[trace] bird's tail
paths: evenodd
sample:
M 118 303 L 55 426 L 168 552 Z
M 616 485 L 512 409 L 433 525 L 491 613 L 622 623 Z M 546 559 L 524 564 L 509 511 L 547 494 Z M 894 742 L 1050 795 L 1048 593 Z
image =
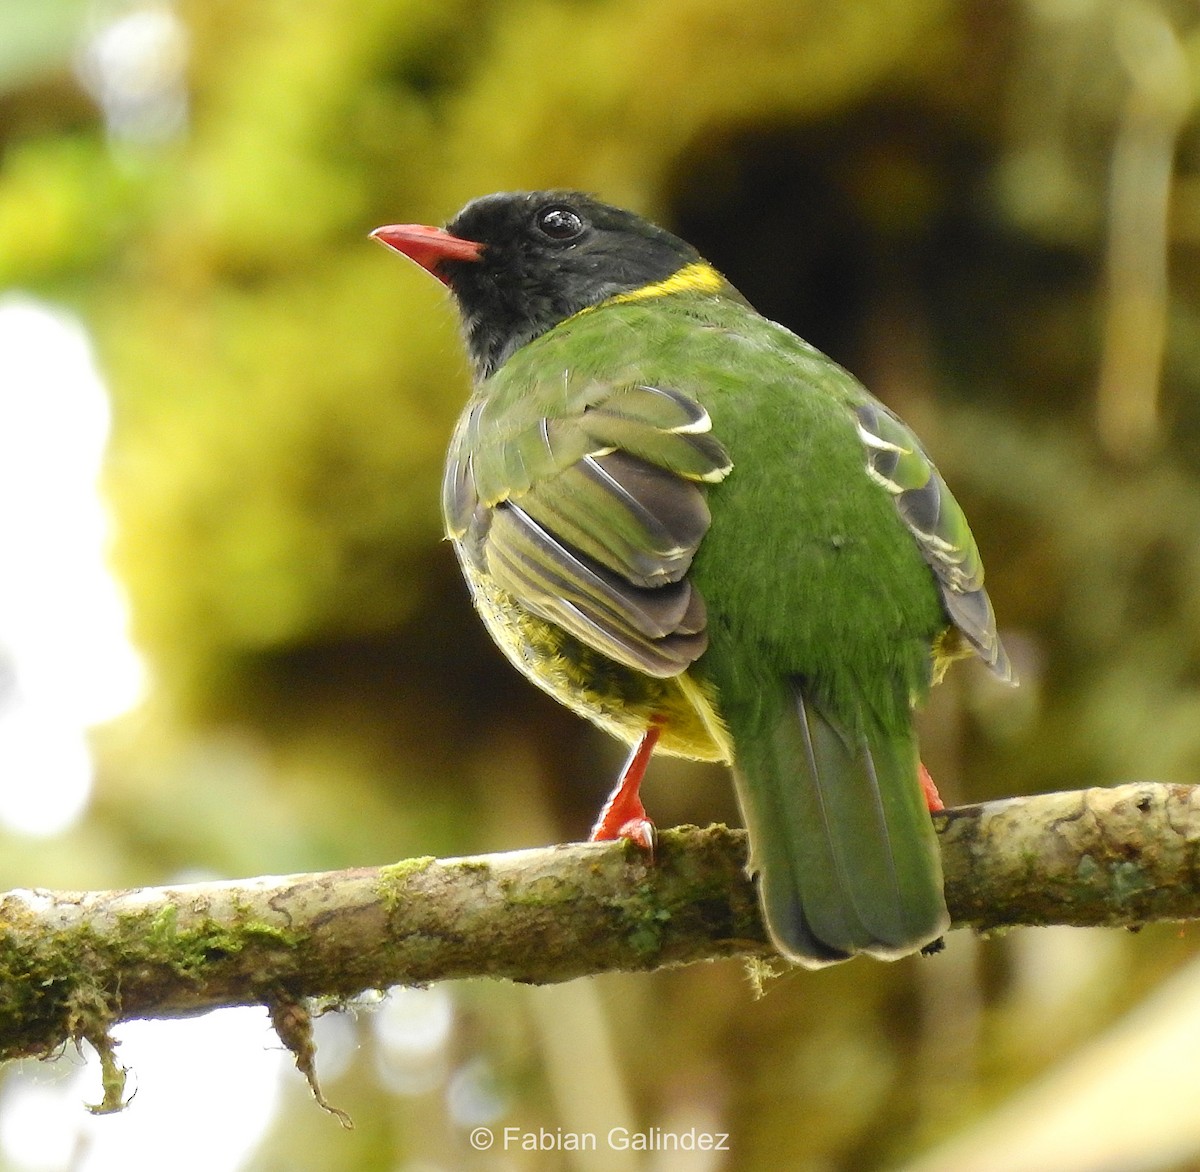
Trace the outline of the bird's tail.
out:
M 735 748 L 734 772 L 739 802 L 750 834 L 752 871 L 757 875 L 765 918 L 770 934 L 781 951 L 802 965 L 819 968 L 862 952 L 889 961 L 914 952 L 938 938 L 948 927 L 939 848 L 918 778 L 918 756 L 914 732 L 877 729 L 852 735 L 827 718 L 794 681 L 782 681 L 776 695 L 757 706 L 747 729 L 732 711 L 728 715 Z

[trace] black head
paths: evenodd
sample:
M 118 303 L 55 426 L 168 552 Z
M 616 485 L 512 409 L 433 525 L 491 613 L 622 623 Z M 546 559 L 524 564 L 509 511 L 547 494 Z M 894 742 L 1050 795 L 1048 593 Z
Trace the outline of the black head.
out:
M 575 313 L 619 293 L 628 292 L 662 280 L 701 258 L 692 246 L 634 214 L 570 190 L 498 193 L 472 201 L 442 230 L 406 225 L 378 229 L 373 235 L 415 259 L 451 288 L 463 318 L 469 351 L 478 377 L 486 377 L 523 345 Z

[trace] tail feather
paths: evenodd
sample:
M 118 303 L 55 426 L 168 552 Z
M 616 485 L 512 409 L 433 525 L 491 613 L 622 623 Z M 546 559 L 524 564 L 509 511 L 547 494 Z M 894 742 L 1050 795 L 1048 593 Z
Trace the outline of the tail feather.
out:
M 882 959 L 897 959 L 935 940 L 948 926 L 937 842 L 918 779 L 915 735 L 910 731 L 872 730 L 854 737 L 836 725 L 802 692 L 799 681 L 783 681 L 775 704 L 768 703 L 755 714 L 766 726 L 742 731 L 734 714 L 729 713 L 736 750 L 734 770 L 739 800 L 751 836 L 752 870 L 757 874 L 767 926 L 780 950 L 802 964 L 817 968 L 863 952 Z

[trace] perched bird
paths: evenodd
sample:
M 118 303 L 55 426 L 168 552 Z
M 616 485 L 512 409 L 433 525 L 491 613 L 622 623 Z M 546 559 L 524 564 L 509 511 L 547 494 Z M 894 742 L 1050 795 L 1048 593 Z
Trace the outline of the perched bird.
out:
M 892 960 L 932 944 L 948 926 L 940 860 L 913 729 L 913 710 L 951 659 L 974 650 L 1004 680 L 1012 676 L 983 583 L 981 559 L 962 511 L 912 432 L 843 369 L 785 328 L 763 317 L 689 244 L 639 217 L 576 191 L 489 194 L 468 204 L 445 228 L 391 224 L 371 234 L 441 279 L 457 301 L 476 381 L 450 445 L 443 488 L 444 519 L 478 610 L 498 645 L 521 671 L 560 701 L 636 747 L 591 837 L 654 841 L 637 789 L 651 750 L 731 764 L 768 931 L 782 954 L 813 968 L 863 953 Z

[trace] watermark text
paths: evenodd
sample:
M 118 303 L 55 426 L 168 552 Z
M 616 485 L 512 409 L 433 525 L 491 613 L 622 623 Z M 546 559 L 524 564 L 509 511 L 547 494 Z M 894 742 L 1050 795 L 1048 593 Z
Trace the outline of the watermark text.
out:
M 655 1152 L 680 1151 L 729 1151 L 729 1134 L 695 1128 L 672 1130 L 652 1127 L 644 1130 L 616 1127 L 603 1131 L 573 1131 L 557 1128 L 477 1127 L 470 1132 L 469 1141 L 475 1150 L 530 1151 L 632 1151 Z

